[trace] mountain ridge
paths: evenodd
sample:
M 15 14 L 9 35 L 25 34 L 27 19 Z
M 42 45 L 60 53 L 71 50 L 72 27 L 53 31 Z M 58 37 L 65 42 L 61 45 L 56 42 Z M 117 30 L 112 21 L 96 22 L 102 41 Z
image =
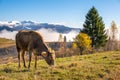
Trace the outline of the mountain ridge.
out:
M 0 32 L 3 30 L 12 31 L 27 30 L 38 30 L 43 28 L 46 29 L 50 29 L 59 33 L 67 33 L 71 31 L 75 31 L 79 32 L 80 30 L 80 28 L 73 28 L 63 25 L 54 24 L 44 23 L 38 23 L 31 21 L 11 21 L 9 22 L 0 22 Z

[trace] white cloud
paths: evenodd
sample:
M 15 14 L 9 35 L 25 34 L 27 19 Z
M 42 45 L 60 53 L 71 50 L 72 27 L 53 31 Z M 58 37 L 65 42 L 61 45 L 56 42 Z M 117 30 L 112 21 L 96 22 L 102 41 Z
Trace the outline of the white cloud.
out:
M 74 39 L 75 37 L 79 32 L 73 31 L 68 32 L 70 33 L 63 34 L 63 36 L 66 36 L 67 41 L 73 41 L 73 37 Z
M 9 22 L 5 21 L 0 21 L 0 26 L 1 26 L 5 25 L 11 27 L 9 28 L 13 28 L 13 26 L 16 26 L 18 22 L 19 23 L 21 22 L 17 21 L 13 21 Z
M 36 31 L 42 35 L 44 40 L 46 41 L 44 42 L 50 42 L 59 40 L 58 39 L 59 33 L 56 32 L 50 29 L 41 29 Z
M 43 39 L 47 42 L 49 42 L 58 41 L 59 35 L 60 33 L 57 32 L 50 29 L 41 29 L 36 31 L 39 32 L 43 37 Z M 79 33 L 75 31 L 71 31 L 68 33 L 62 34 L 64 38 L 65 35 L 67 39 L 67 41 L 73 41 L 73 38 Z
M 17 31 L 10 32 L 12 31 L 10 31 L 4 30 L 0 32 L 0 36 L 1 38 L 5 38 L 15 40 L 15 36 L 17 32 Z

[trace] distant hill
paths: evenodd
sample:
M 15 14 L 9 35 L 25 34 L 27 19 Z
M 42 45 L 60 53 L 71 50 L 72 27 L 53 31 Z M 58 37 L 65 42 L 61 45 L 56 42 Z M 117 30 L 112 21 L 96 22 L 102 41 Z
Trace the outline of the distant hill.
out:
M 4 38 L 0 38 L 0 44 L 3 43 L 11 43 L 15 41 L 13 40 Z
M 13 40 L 4 38 L 0 38 L 0 48 L 8 47 L 11 46 L 15 45 L 15 41 Z
M 4 30 L 11 31 L 25 30 L 38 30 L 43 28 L 46 29 L 50 29 L 59 33 L 67 33 L 71 31 L 75 31 L 79 32 L 80 30 L 80 28 L 71 28 L 67 26 L 62 25 L 58 25 L 45 23 L 37 23 L 30 21 L 20 21 L 22 22 L 16 21 L 12 21 L 10 22 L 0 22 L 0 31 Z

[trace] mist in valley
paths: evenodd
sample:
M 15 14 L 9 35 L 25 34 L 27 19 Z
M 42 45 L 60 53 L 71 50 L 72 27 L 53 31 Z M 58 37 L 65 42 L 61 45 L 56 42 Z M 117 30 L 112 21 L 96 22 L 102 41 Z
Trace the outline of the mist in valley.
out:
M 54 31 L 51 29 L 45 29 L 43 28 L 35 31 L 42 35 L 43 38 L 45 42 L 54 42 L 58 41 L 59 35 L 62 34 L 62 36 L 66 36 L 68 42 L 69 41 L 73 41 L 73 38 L 79 33 L 76 31 L 71 31 L 67 33 L 59 33 L 55 31 Z M 0 38 L 5 38 L 15 40 L 15 36 L 18 32 L 19 31 L 14 31 L 10 32 L 12 31 L 2 30 L 0 33 Z

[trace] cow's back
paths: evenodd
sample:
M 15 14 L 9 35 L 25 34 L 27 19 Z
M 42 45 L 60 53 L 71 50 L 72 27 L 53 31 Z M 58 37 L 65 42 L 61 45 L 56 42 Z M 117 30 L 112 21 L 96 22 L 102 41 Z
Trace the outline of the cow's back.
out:
M 42 44 L 43 42 L 43 40 L 41 36 L 37 33 L 33 31 L 30 31 L 23 30 L 19 31 L 16 35 L 16 46 L 21 49 L 27 50 L 29 48 L 27 47 L 32 47 L 33 48 L 39 44 Z

